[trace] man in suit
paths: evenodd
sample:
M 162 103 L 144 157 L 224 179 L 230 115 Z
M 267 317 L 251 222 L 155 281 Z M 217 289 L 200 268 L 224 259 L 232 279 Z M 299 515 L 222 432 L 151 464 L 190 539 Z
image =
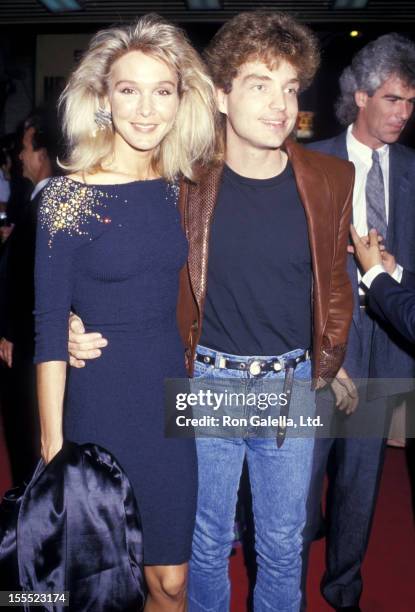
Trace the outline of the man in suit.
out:
M 357 611 L 362 590 L 361 565 L 367 547 L 383 462 L 385 445 L 382 433 L 387 424 L 392 395 L 412 390 L 415 370 L 412 348 L 390 326 L 381 324 L 367 302 L 365 290 L 360 284 L 360 274 L 352 254 L 347 262 L 354 293 L 354 310 L 344 365 L 339 375 L 353 380 L 368 381 L 359 388 L 359 404 L 355 413 L 342 422 L 346 431 L 344 439 L 319 439 L 316 444 L 305 541 L 304 582 L 307 566 L 308 544 L 320 527 L 320 502 L 324 474 L 327 468 L 329 483 L 326 501 L 325 526 L 327 542 L 326 571 L 321 584 L 323 596 L 335 610 Z M 405 268 L 413 269 L 415 264 L 415 201 L 412 183 L 415 170 L 415 152 L 396 143 L 412 112 L 415 99 L 415 44 L 398 34 L 388 34 L 370 43 L 357 53 L 350 66 L 345 69 L 340 80 L 341 94 L 337 106 L 337 117 L 348 129 L 335 138 L 312 144 L 312 148 L 353 162 L 357 170 L 353 198 L 353 219 L 359 235 L 364 235 L 374 226 L 385 240 L 386 248 L 396 254 L 398 260 Z M 373 418 L 382 431 L 361 433 L 361 425 Z M 328 412 L 323 393 L 318 404 L 321 412 Z M 398 266 L 393 276 L 399 281 L 403 269 Z M 400 379 L 400 384 L 389 385 L 385 380 Z M 352 407 L 348 412 L 354 412 L 353 399 L 345 397 Z
M 217 89 L 221 123 L 222 161 L 201 174 L 197 183 L 182 183 L 179 204 L 189 245 L 188 263 L 181 273 L 178 307 L 178 320 L 190 372 L 209 380 L 214 390 L 231 379 L 247 386 L 266 379 L 281 387 L 295 376 L 310 378 L 302 387 L 306 401 L 301 406 L 309 416 L 314 414 L 314 395 L 311 391 L 311 366 L 306 348 L 312 346 L 313 379 L 321 384 L 334 378 L 342 363 L 351 316 L 352 296 L 346 269 L 346 249 L 354 173 L 350 163 L 306 150 L 289 139 L 297 119 L 299 90 L 311 80 L 319 61 L 314 35 L 286 14 L 253 12 L 242 14 L 224 24 L 208 47 L 206 58 Z M 255 520 L 258 569 L 254 598 L 255 611 L 298 609 L 300 601 L 301 539 L 313 450 L 313 436 L 284 439 L 283 427 L 261 438 L 252 431 L 240 438 L 231 436 L 198 438 L 199 494 L 189 581 L 189 611 L 225 612 L 229 608 L 230 592 L 227 561 L 231 550 L 238 485 L 245 456 L 249 467 Z M 84 339 L 72 335 L 69 349 L 81 358 L 93 355 L 75 350 L 77 340 L 96 350 L 104 345 L 86 333 Z M 294 392 L 290 412 L 300 405 L 298 387 Z M 250 417 L 257 408 L 248 408 Z
M 16 484 L 28 475 L 37 457 L 37 410 L 35 386 L 35 371 L 32 363 L 34 347 L 34 285 L 33 280 L 37 210 L 43 189 L 55 172 L 55 162 L 58 143 L 53 115 L 45 111 L 36 111 L 25 120 L 20 156 L 23 176 L 31 181 L 33 188 L 30 198 L 22 207 L 21 213 L 6 246 L 7 250 L 7 265 L 4 291 L 6 299 L 0 334 L 0 358 L 8 367 L 10 371 L 3 370 L 2 375 L 7 379 L 3 389 L 4 426 L 11 462 L 13 480 Z

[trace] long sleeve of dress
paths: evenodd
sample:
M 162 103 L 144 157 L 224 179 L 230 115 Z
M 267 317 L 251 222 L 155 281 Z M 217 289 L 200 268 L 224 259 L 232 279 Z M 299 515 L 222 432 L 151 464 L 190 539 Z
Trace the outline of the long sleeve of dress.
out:
M 35 363 L 58 360 L 68 361 L 68 321 L 76 276 L 76 263 L 79 250 L 88 242 L 94 222 L 103 220 L 98 212 L 97 192 L 93 187 L 79 183 L 63 177 L 57 177 L 50 181 L 43 193 L 39 208 L 36 245 L 35 270 Z

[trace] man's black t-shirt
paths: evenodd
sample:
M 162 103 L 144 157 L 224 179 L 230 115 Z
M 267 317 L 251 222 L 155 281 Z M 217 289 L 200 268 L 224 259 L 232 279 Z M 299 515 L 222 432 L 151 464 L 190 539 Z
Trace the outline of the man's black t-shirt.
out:
M 243 177 L 225 166 L 210 235 L 208 279 L 202 337 L 200 343 L 213 349 L 237 355 L 278 355 L 296 348 L 308 348 L 311 344 L 311 259 L 305 212 L 298 194 L 292 167 L 288 164 L 285 170 L 279 175 L 270 179 L 254 179 Z

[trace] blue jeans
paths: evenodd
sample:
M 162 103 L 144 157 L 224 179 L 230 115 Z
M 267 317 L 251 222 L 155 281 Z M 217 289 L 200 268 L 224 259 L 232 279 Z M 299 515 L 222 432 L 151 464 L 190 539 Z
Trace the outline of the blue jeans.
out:
M 254 596 L 254 608 L 256 612 L 298 612 L 301 598 L 300 587 L 302 538 L 314 443 L 313 437 L 287 437 L 281 448 L 277 448 L 275 437 L 261 438 L 252 436 L 249 431 L 245 437 L 201 437 L 196 439 L 198 460 L 199 485 L 196 523 L 193 540 L 189 580 L 189 612 L 227 612 L 230 604 L 230 584 L 228 574 L 228 561 L 233 541 L 233 527 L 239 482 L 245 457 L 248 465 L 252 497 L 258 570 Z M 293 389 L 290 413 L 300 410 L 303 415 L 314 416 L 316 395 L 311 390 L 311 374 L 310 361 L 297 365 L 295 377 L 299 382 Z M 246 371 L 221 369 L 195 362 L 195 376 L 213 380 L 211 390 L 215 390 L 215 379 L 241 379 L 245 384 L 252 376 Z M 277 383 L 282 388 L 285 372 L 261 374 L 260 378 Z M 199 346 L 198 353 L 215 356 L 215 351 Z M 245 361 L 251 358 L 220 353 L 229 359 Z M 294 357 L 302 351 L 298 350 L 283 355 Z M 255 412 L 256 408 L 252 406 L 244 410 Z

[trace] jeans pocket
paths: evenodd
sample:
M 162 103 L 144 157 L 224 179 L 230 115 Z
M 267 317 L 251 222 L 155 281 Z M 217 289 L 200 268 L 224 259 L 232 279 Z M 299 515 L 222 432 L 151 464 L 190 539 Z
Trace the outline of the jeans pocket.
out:
M 294 378 L 295 382 L 307 383 L 311 384 L 312 380 L 311 371 L 311 362 L 308 360 L 298 364 L 295 371 Z
M 202 363 L 198 361 L 194 361 L 194 378 L 204 377 L 208 377 L 213 371 L 214 369 L 214 365 L 206 364 Z

